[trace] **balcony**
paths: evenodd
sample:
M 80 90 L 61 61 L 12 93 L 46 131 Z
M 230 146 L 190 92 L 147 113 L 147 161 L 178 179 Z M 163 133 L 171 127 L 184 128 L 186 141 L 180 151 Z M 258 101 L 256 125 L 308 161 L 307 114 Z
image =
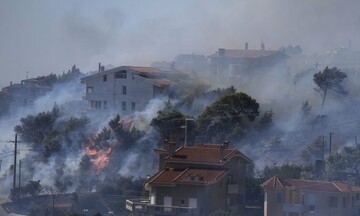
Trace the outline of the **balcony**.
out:
M 300 204 L 283 204 L 282 207 L 282 211 L 284 212 L 299 213 L 303 213 L 305 212 L 305 208 L 304 205 Z
M 198 209 L 189 207 L 171 206 L 158 205 L 148 204 L 151 202 L 147 199 L 138 199 L 140 198 L 136 199 L 126 200 L 126 209 L 134 213 L 133 214 L 134 216 L 147 213 L 145 214 L 154 215 L 161 215 L 168 216 L 172 215 L 181 216 L 196 216 L 200 215 Z

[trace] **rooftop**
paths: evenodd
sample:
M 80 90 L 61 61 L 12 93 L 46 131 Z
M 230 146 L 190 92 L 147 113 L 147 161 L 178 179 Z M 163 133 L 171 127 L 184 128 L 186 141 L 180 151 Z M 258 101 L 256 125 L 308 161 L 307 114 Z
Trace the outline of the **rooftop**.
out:
M 284 56 L 284 57 L 287 55 L 277 50 L 246 50 L 228 49 L 223 49 L 224 53 L 221 55 L 220 56 L 219 51 L 220 50 L 216 51 L 216 53 L 209 56 L 211 58 L 221 57 L 221 56 L 237 58 L 254 58 L 265 57 L 270 56 L 276 54 L 280 54 Z
M 351 191 L 360 192 L 360 187 L 352 185 L 350 186 L 349 184 L 341 182 L 331 182 L 312 180 L 290 179 L 283 180 L 275 176 L 261 184 L 262 187 L 266 189 L 284 189 L 290 187 L 294 187 L 298 189 L 311 190 L 317 191 L 336 192 L 349 192 Z
M 168 186 L 179 184 L 201 185 L 205 185 L 212 184 L 217 182 L 225 176 L 228 171 L 226 170 L 220 170 L 198 169 L 187 169 L 183 170 L 171 169 L 167 168 L 159 172 L 146 182 L 150 184 L 165 185 L 170 185 Z
M 222 161 L 220 158 L 220 149 L 221 145 L 217 144 L 198 144 L 192 147 L 187 147 L 183 146 L 177 149 L 172 157 L 167 156 L 166 161 L 173 162 L 199 163 L 221 164 L 224 163 L 232 158 L 237 156 L 243 158 L 246 162 L 251 163 L 251 160 L 239 151 L 235 149 L 231 149 L 227 148 L 224 149 L 224 157 Z

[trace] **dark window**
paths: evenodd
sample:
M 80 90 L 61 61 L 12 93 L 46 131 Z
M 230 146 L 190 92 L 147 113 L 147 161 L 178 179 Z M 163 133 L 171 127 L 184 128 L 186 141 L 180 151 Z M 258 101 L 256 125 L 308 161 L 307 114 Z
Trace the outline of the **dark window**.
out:
M 345 208 L 346 208 L 346 197 L 343 197 L 342 202 L 342 207 Z
M 107 101 L 104 101 L 104 109 L 107 109 Z
M 330 196 L 329 199 L 329 207 L 338 208 L 338 197 L 332 196 Z
M 185 199 L 180 199 L 180 205 L 183 206 L 185 205 Z
M 106 82 L 107 80 L 107 75 L 103 75 L 103 82 Z
M 232 175 L 228 175 L 227 178 L 227 184 L 232 184 L 233 182 L 233 176 Z
M 315 205 L 309 205 L 308 208 L 309 206 L 309 211 L 310 213 L 314 213 L 315 211 Z
M 277 195 L 277 203 L 281 203 L 282 201 L 282 196 L 281 192 L 278 192 Z
M 120 71 L 115 73 L 115 78 L 118 79 L 126 79 L 127 77 L 127 71 L 125 70 Z
M 123 101 L 122 104 L 122 110 L 125 111 L 126 111 L 126 102 Z
M 132 111 L 135 111 L 136 107 L 135 108 L 136 103 L 134 102 L 132 102 Z
M 127 93 L 127 87 L 126 86 L 122 86 L 122 91 L 123 95 L 126 95 Z
M 88 86 L 86 90 L 86 93 L 91 94 L 93 91 L 93 87 L 92 86 Z

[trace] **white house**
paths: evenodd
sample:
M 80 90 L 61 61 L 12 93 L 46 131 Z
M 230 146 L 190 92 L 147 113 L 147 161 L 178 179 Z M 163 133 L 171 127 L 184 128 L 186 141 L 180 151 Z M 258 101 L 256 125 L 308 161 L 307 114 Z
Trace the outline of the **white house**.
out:
M 173 89 L 179 81 L 186 79 L 189 76 L 185 73 L 180 71 L 168 69 L 162 69 L 153 67 L 123 66 L 104 71 L 103 67 L 99 66 L 99 72 L 95 74 L 82 78 L 81 82 L 86 85 L 86 92 L 84 99 L 88 101 L 88 108 L 90 109 L 115 111 L 125 115 L 138 111 L 143 110 L 150 100 L 162 95 L 171 95 Z

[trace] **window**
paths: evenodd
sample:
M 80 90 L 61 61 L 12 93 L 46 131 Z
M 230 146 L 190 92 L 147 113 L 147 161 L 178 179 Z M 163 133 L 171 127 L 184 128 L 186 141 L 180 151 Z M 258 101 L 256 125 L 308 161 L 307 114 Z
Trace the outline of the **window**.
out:
M 123 101 L 122 104 L 122 111 L 126 111 L 126 102 Z
M 311 205 L 307 206 L 309 207 L 309 213 L 314 213 L 315 211 L 315 205 Z
M 278 192 L 277 195 L 277 203 L 281 203 L 282 201 L 282 196 L 281 192 Z
M 232 184 L 233 182 L 233 176 L 232 175 L 228 175 L 227 178 L 227 184 Z
M 93 87 L 92 86 L 88 86 L 86 89 L 86 93 L 88 94 L 92 94 L 93 92 Z
M 104 101 L 104 109 L 107 109 L 107 101 Z
M 103 82 L 106 82 L 107 80 L 107 75 L 103 75 Z
M 101 109 L 101 101 L 99 101 L 91 100 L 90 103 L 90 108 L 93 109 Z
M 132 102 L 132 111 L 135 111 L 136 109 L 135 105 L 137 104 L 134 102 Z
M 127 93 L 127 87 L 126 86 L 122 86 L 122 91 L 123 95 L 126 95 Z
M 180 206 L 185 206 L 185 199 L 180 199 Z
M 115 73 L 115 78 L 118 79 L 126 79 L 127 77 L 127 71 L 125 70 L 120 71 Z
M 308 194 L 307 198 L 309 199 L 307 200 L 309 213 L 314 213 L 316 208 L 316 205 L 315 194 Z
M 345 208 L 346 208 L 346 197 L 343 197 L 342 202 L 342 207 Z
M 338 208 L 338 197 L 332 196 L 330 196 L 329 199 L 329 207 Z

